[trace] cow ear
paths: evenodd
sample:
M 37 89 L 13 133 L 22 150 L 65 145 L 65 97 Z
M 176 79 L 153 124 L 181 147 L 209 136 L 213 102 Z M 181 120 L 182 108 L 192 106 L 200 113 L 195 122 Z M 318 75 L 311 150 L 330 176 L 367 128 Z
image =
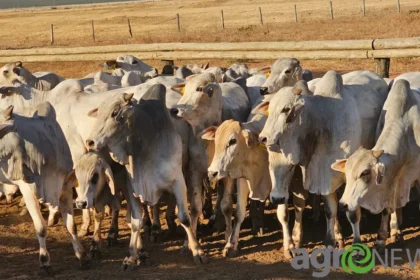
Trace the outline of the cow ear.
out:
M 342 160 L 338 160 L 331 165 L 331 168 L 336 171 L 340 172 L 345 173 L 345 168 L 347 161 L 347 159 L 340 159 Z
M 303 110 L 304 108 L 304 104 L 302 103 L 298 103 L 294 105 L 293 106 L 290 111 L 286 119 L 286 123 L 292 123 L 299 115 Z
M 98 108 L 93 108 L 95 109 L 90 110 L 87 114 L 89 117 L 97 118 L 98 114 Z
M 382 184 L 385 171 L 385 166 L 382 162 L 378 162 L 375 166 L 376 172 L 377 170 L 376 184 L 378 185 Z
M 2 95 L 1 97 L 2 99 L 6 97 L 7 96 L 11 96 L 13 94 L 20 94 L 20 87 L 16 87 L 12 86 L 10 87 L 0 87 L 0 94 Z
M 213 141 L 215 140 L 215 135 L 217 128 L 216 126 L 212 126 L 208 128 L 207 128 L 200 133 L 199 133 L 198 137 L 204 140 Z
M 14 125 L 10 124 L 3 124 L 1 125 L 0 126 L 0 139 L 1 139 L 10 132 L 15 131 L 16 129 Z
M 124 93 L 123 96 L 124 101 L 128 104 L 132 102 L 131 101 L 134 95 L 133 93 Z
M 22 67 L 23 65 L 21 61 L 17 61 L 16 63 L 15 61 L 15 66 L 18 67 Z
M 105 177 L 109 187 L 112 194 L 115 195 L 115 185 L 114 180 L 113 173 L 110 167 L 107 163 L 103 161 L 102 164 L 104 168 L 104 171 Z
M 3 116 L 5 120 L 10 120 L 12 118 L 13 110 L 14 109 L 13 105 L 11 105 L 3 111 Z
M 174 85 L 170 88 L 174 91 L 177 92 L 182 95 L 184 95 L 185 89 L 185 85 L 187 84 L 183 83 L 179 83 L 179 84 Z
M 268 111 L 269 105 L 269 101 L 265 101 L 261 103 L 252 110 L 252 114 L 257 114 L 264 115 L 268 116 L 269 114 L 269 109 Z
M 202 68 L 205 70 L 209 68 L 209 62 L 205 64 Z
M 66 177 L 64 181 L 64 185 L 63 188 L 64 190 L 73 188 L 73 187 L 77 188 L 78 186 L 78 182 L 75 174 L 75 170 L 72 170 Z
M 118 67 L 118 62 L 115 60 L 108 60 L 110 61 L 106 61 L 104 65 L 104 70 L 114 70 L 120 67 Z
M 247 129 L 243 129 L 245 130 L 242 130 L 242 135 L 244 136 L 245 140 L 246 143 L 248 147 L 254 147 L 259 145 L 258 136 L 258 134 Z
M 267 66 L 263 67 L 257 70 L 260 72 L 265 73 L 272 71 L 271 70 L 271 66 Z

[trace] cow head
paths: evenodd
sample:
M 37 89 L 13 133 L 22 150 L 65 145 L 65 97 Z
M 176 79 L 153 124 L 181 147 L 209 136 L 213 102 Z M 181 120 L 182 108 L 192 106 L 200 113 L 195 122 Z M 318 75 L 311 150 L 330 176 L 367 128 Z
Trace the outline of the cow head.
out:
M 296 82 L 302 79 L 302 69 L 299 60 L 292 58 L 279 58 L 271 67 L 271 71 L 267 73 L 267 78 L 266 82 L 262 85 L 261 90 L 262 95 L 275 93 L 284 87 L 295 86 Z
M 364 208 L 366 208 L 373 213 L 380 213 L 383 209 L 379 205 L 365 200 L 369 197 L 371 198 L 376 196 L 379 197 L 381 193 L 385 191 L 386 179 L 385 175 L 386 157 L 383 150 L 367 150 L 363 148 L 360 148 L 347 159 L 338 160 L 330 166 L 332 169 L 339 172 L 345 173 L 346 179 L 346 185 L 344 193 L 340 201 L 340 205 L 344 210 L 355 211 L 362 203 Z
M 231 178 L 238 178 L 243 177 L 243 164 L 250 149 L 257 148 L 258 144 L 257 134 L 242 128 L 239 122 L 232 120 L 227 120 L 221 124 L 218 128 L 214 127 L 207 128 L 200 134 L 202 139 L 211 141 L 215 141 L 215 154 L 208 170 L 208 175 L 211 180 L 219 180 L 227 176 Z
M 194 127 L 196 127 L 198 122 L 207 115 L 221 112 L 223 103 L 221 89 L 217 83 L 213 74 L 208 73 L 189 77 L 193 77 L 184 84 L 180 85 L 174 85 L 172 89 L 180 93 L 182 96 L 177 105 L 172 108 L 170 112 L 173 117 L 185 119 L 187 121 Z
M 6 198 L 6 202 L 7 204 L 11 204 L 12 202 L 13 196 L 18 190 L 19 189 L 17 185 L 3 184 L 0 187 L 0 199 L 3 193 L 4 194 Z
M 12 122 L 11 124 L 9 121 L 12 120 L 13 114 L 13 110 L 14 108 L 11 104 L 9 107 L 2 111 L 1 110 L 0 117 L 0 139 L 1 139 L 9 133 L 15 131 L 16 129 Z
M 158 70 L 147 64 L 135 57 L 130 55 L 123 55 L 125 56 L 120 56 L 115 60 L 111 60 L 104 63 L 104 69 L 106 70 L 110 69 L 114 70 L 120 68 L 126 71 L 135 71 L 139 73 L 143 81 L 153 78 L 158 76 Z
M 106 161 L 96 153 L 88 152 L 80 157 L 79 161 L 75 164 L 75 170 L 69 173 L 66 179 L 66 183 L 72 182 L 72 184 L 75 188 L 77 194 L 76 203 L 76 207 L 80 209 L 86 209 L 94 207 L 95 201 L 99 194 L 101 194 L 105 187 L 108 186 L 112 194 L 115 194 L 115 191 L 113 174 L 110 167 Z
M 98 118 L 91 132 L 90 136 L 86 141 L 86 147 L 90 150 L 97 151 L 103 149 L 106 145 L 110 148 L 113 159 L 123 164 L 127 163 L 127 156 L 123 148 L 126 141 L 125 130 L 129 126 L 131 114 L 133 110 L 133 105 L 132 100 L 133 94 L 124 93 L 120 93 L 105 101 L 97 108 L 91 110 L 88 114 L 91 117 Z
M 14 62 L 16 63 L 12 63 L 4 65 L 0 70 L 0 86 L 12 86 L 18 83 L 21 83 L 21 76 L 20 78 L 22 67 L 22 63 L 20 62 Z

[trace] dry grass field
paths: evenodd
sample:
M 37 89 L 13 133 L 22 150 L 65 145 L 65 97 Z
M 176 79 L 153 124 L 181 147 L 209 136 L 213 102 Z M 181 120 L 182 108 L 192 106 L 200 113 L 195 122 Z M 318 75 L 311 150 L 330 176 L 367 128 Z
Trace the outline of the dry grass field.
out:
M 17 49 L 49 46 L 50 24 L 55 25 L 55 46 L 79 46 L 171 42 L 213 42 L 354 39 L 420 36 L 420 0 L 401 0 L 402 14 L 396 14 L 396 0 L 366 0 L 366 16 L 362 17 L 360 0 L 333 0 L 335 20 L 329 20 L 329 1 L 325 0 L 209 0 L 178 0 L 141 3 L 31 9 L 2 11 L 0 18 L 0 49 Z M 206 234 L 200 235 L 201 243 L 212 260 L 207 266 L 195 266 L 190 256 L 180 256 L 179 251 L 182 244 L 182 230 L 177 238 L 167 238 L 157 245 L 146 240 L 146 247 L 152 262 L 147 266 L 140 266 L 129 272 L 120 272 L 119 268 L 128 248 L 129 232 L 125 222 L 125 209 L 120 212 L 120 243 L 115 247 L 102 247 L 102 259 L 93 262 L 90 270 L 82 271 L 77 268 L 78 264 L 62 222 L 49 229 L 47 244 L 57 279 L 249 279 L 311 279 L 311 270 L 294 271 L 280 249 L 282 245 L 282 233 L 274 211 L 267 210 L 265 220 L 266 232 L 263 237 L 253 237 L 250 232 L 250 220 L 244 222 L 240 237 L 240 255 L 232 259 L 224 259 L 221 255 L 224 234 L 213 236 Z M 35 237 L 32 221 L 28 215 L 20 218 L 16 199 L 12 205 L 6 205 L 4 199 L 0 204 L 0 279 L 36 279 L 38 270 L 38 243 Z M 57 62 L 24 64 L 32 71 L 52 71 L 69 78 L 76 78 L 101 69 L 98 61 L 86 62 Z M 410 270 L 407 258 L 403 258 L 401 270 L 378 268 L 366 275 L 350 275 L 342 271 L 332 271 L 327 279 L 419 279 L 420 267 Z M 373 60 L 343 59 L 330 61 L 301 61 L 302 67 L 313 70 L 317 78 L 331 68 L 342 73 L 360 69 L 374 70 Z M 420 247 L 420 225 L 418 205 L 409 204 L 404 211 L 404 230 L 406 241 L 400 247 L 414 250 Z M 316 223 L 309 219 L 312 209 L 306 208 L 304 216 L 304 246 L 310 250 L 321 246 L 325 233 L 325 218 Z M 379 224 L 379 217 L 370 215 L 362 221 L 361 229 L 363 241 L 372 247 Z M 410 71 L 419 71 L 420 59 L 393 59 L 391 63 L 391 76 Z M 343 212 L 340 217 L 347 245 L 351 244 L 351 229 Z M 273 63 L 269 61 L 246 60 L 250 67 L 258 67 Z M 210 60 L 211 65 L 228 66 L 235 61 L 224 60 Z M 226 30 L 220 28 L 220 9 L 224 9 Z M 95 20 L 96 42 L 91 39 L 91 20 Z M 177 31 L 175 16 L 177 12 L 181 17 L 181 32 Z M 294 23 L 293 4 L 297 4 L 299 23 Z M 264 26 L 259 25 L 258 6 L 263 10 Z M 134 36 L 130 39 L 126 18 L 130 18 Z M 164 65 L 159 61 L 146 61 L 159 69 Z M 89 247 L 89 236 L 83 239 L 85 249 Z M 109 216 L 105 221 L 104 238 L 109 224 Z M 177 66 L 188 61 L 176 61 Z M 81 224 L 81 217 L 77 216 L 77 224 Z M 163 219 L 163 230 L 167 228 Z M 195 61 L 201 64 L 208 61 Z

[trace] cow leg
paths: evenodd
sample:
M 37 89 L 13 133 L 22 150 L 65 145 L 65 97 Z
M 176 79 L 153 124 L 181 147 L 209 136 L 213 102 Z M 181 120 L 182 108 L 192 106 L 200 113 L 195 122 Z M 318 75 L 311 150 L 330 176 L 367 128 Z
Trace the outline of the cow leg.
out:
M 263 202 L 256 200 L 251 200 L 250 203 L 250 214 L 252 222 L 252 231 L 253 235 L 260 236 L 264 235 L 263 225 L 262 220 L 263 222 L 264 208 L 265 202 Z
M 168 204 L 165 218 L 167 223 L 169 234 L 172 235 L 176 233 L 177 226 L 175 221 L 176 215 L 175 210 L 176 206 L 176 202 L 175 197 L 171 194 L 169 194 L 168 200 Z
M 188 238 L 188 244 L 183 244 L 191 249 L 195 263 L 198 264 L 204 264 L 208 262 L 207 258 L 200 246 L 197 240 L 195 230 L 192 226 L 190 216 L 188 212 L 187 201 L 187 190 L 185 182 L 181 171 L 180 176 L 174 181 L 173 188 L 173 193 L 177 202 L 178 212 L 178 219 L 185 230 Z
M 112 216 L 111 223 L 107 238 L 108 243 L 108 247 L 112 246 L 116 244 L 118 239 L 118 221 L 119 213 L 121 205 L 120 201 L 121 200 L 114 196 L 113 195 L 111 204 Z
M 159 237 L 161 233 L 160 213 L 160 210 L 159 203 L 152 206 L 152 222 L 150 240 L 151 242 L 155 243 L 159 242 Z
M 330 194 L 323 196 L 324 200 L 324 204 L 325 212 L 327 223 L 327 228 L 325 244 L 326 247 L 332 250 L 336 245 L 336 241 L 343 244 L 343 239 L 340 231 L 340 227 L 337 220 L 337 210 L 338 206 L 337 201 L 337 196 L 335 192 Z
M 90 212 L 90 210 L 88 209 L 83 209 L 82 212 L 82 223 L 81 228 L 78 235 L 79 237 L 83 237 L 87 235 L 89 232 L 89 227 L 91 223 Z
M 351 225 L 353 233 L 353 243 L 351 244 L 362 243 L 360 233 L 360 227 L 361 211 L 360 207 L 355 211 L 351 211 L 353 212 L 347 211 L 346 214 L 347 218 L 349 221 Z
M 123 260 L 122 268 L 123 270 L 132 269 L 135 265 L 139 264 L 139 260 L 138 249 L 143 250 L 143 248 L 141 248 L 140 231 L 143 225 L 143 209 L 148 207 L 143 207 L 140 202 L 138 198 L 136 198 L 132 195 L 134 191 L 131 185 L 127 183 L 128 187 L 128 193 L 131 193 L 126 198 L 129 202 L 131 206 L 131 235 L 129 245 L 129 249 L 127 257 Z M 146 255 L 145 251 L 141 253 Z
M 89 257 L 92 259 L 100 259 L 101 257 L 100 249 L 101 245 L 101 231 L 102 223 L 104 216 L 104 207 L 102 206 L 96 206 L 94 210 L 94 232 L 92 240 L 92 244 L 90 248 Z
M 221 202 L 223 198 L 224 188 L 224 180 L 221 180 L 217 182 L 216 187 L 216 202 L 214 208 L 213 214 L 209 220 L 208 225 L 209 229 L 213 229 L 214 227 L 214 235 L 218 235 L 224 229 L 225 225 L 221 209 Z
M 282 227 L 283 235 L 283 245 L 284 255 L 286 259 L 289 259 L 293 257 L 293 253 L 294 245 L 290 234 L 288 222 L 289 216 L 287 203 L 283 204 L 279 204 L 277 207 L 277 217 Z
M 237 255 L 238 249 L 239 237 L 240 229 L 241 225 L 245 218 L 246 212 L 247 199 L 249 194 L 248 182 L 244 179 L 238 179 L 237 201 L 236 208 L 235 218 L 233 230 L 231 234 L 228 239 L 227 243 L 223 251 L 223 257 L 233 257 Z
M 150 213 L 148 205 L 144 204 L 141 204 L 141 205 L 143 212 L 143 228 L 145 233 L 150 234 L 151 229 L 152 225 L 152 221 L 151 214 L 153 214 L 154 213 Z M 130 219 L 131 221 L 131 216 Z
M 302 218 L 303 220 L 303 212 L 305 208 L 305 196 L 304 196 L 300 194 L 293 194 L 293 202 L 295 214 L 295 221 L 292 233 L 292 236 L 294 248 L 298 248 L 302 247 L 303 227 Z
M 188 185 L 189 187 L 187 191 L 188 193 L 190 204 L 191 222 L 191 226 L 196 234 L 197 232 L 197 228 L 199 221 L 199 217 L 201 216 L 203 209 L 203 175 L 197 171 L 190 175 Z
M 85 269 L 89 267 L 89 260 L 88 260 L 83 247 L 78 237 L 77 233 L 77 229 L 74 221 L 73 202 L 72 189 L 62 191 L 60 198 L 60 209 L 63 220 L 63 222 L 67 229 L 69 233 L 70 237 L 75 253 L 76 257 L 80 260 L 81 269 Z
M 53 226 L 57 224 L 59 220 L 57 213 L 59 210 L 60 209 L 56 206 L 49 205 L 49 213 L 48 222 L 48 226 Z
M 30 185 L 23 183 L 19 185 L 20 191 L 24 199 L 29 213 L 33 221 L 36 235 L 38 239 L 40 247 L 39 255 L 40 269 L 40 274 L 44 276 L 52 275 L 52 269 L 50 263 L 50 257 L 46 245 L 47 229 L 47 225 L 41 213 L 38 201 L 32 191 Z
M 399 208 L 391 214 L 390 226 L 391 232 L 391 241 L 392 243 L 405 241 L 401 230 L 402 220 L 403 222 L 402 212 L 402 208 Z
M 389 233 L 389 230 L 388 225 L 389 227 L 390 210 L 385 208 L 382 212 L 381 222 L 379 230 L 377 235 L 377 239 L 374 246 L 378 251 L 379 253 L 383 253 L 385 249 L 386 241 L 388 237 Z
M 203 207 L 203 215 L 205 219 L 210 219 L 210 218 L 213 214 L 212 195 L 212 190 L 210 186 L 209 187 L 205 189 L 204 194 L 205 192 L 205 201 Z
M 225 234 L 225 239 L 227 243 L 229 238 L 229 237 L 232 233 L 232 211 L 233 203 L 232 198 L 234 187 L 234 180 L 229 178 L 226 178 L 224 184 L 224 191 L 221 203 L 221 210 L 225 218 L 226 227 Z
M 314 194 L 312 197 L 312 209 L 313 215 L 312 213 L 312 218 L 315 224 L 316 223 L 319 221 L 320 211 L 320 200 L 321 196 L 317 194 Z

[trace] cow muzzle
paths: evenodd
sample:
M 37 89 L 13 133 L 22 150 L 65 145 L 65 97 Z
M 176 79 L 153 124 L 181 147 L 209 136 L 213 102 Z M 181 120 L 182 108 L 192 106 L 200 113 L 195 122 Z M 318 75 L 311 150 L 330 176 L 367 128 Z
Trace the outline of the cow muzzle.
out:
M 269 94 L 268 89 L 268 87 L 261 87 L 260 89 L 260 93 L 261 95 L 265 95 Z
M 286 203 L 286 198 L 284 197 L 279 197 L 271 195 L 270 196 L 270 202 L 275 205 L 281 205 Z
M 76 201 L 76 208 L 81 209 L 87 209 L 87 201 Z

